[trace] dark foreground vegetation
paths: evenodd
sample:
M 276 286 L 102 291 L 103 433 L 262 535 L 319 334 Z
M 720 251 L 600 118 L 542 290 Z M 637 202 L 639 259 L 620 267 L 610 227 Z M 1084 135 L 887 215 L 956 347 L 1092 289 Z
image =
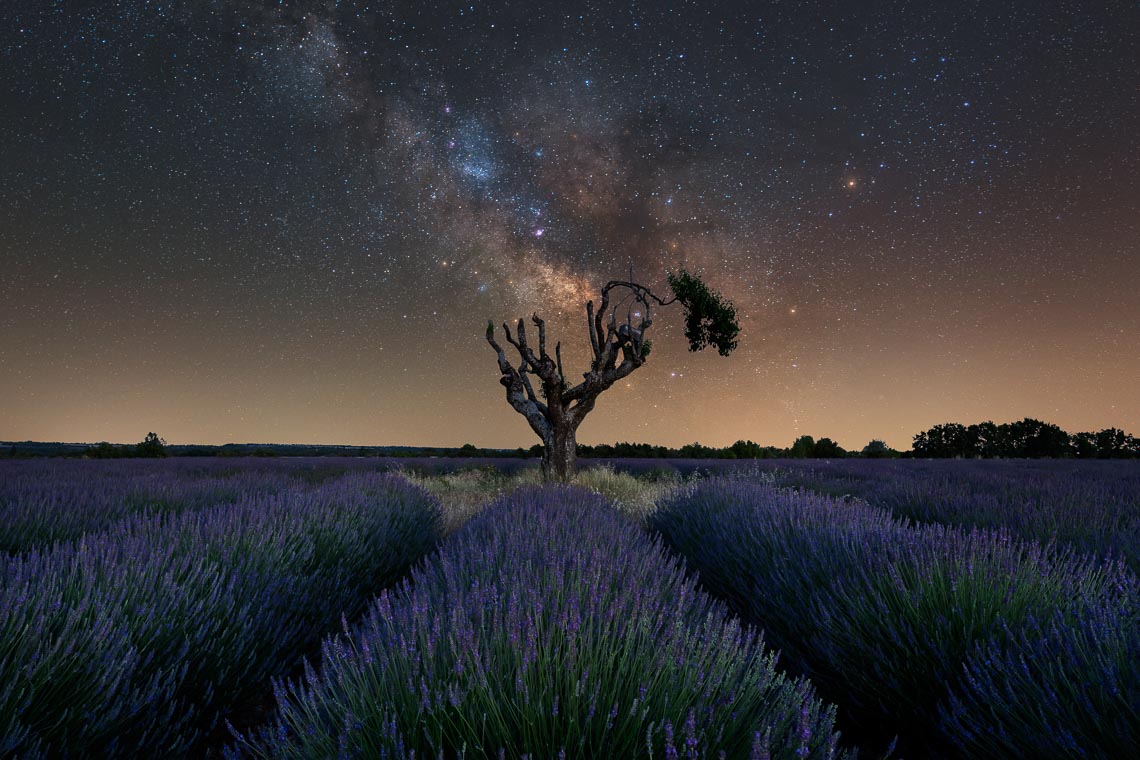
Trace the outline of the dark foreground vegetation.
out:
M 265 757 L 307 758 L 357 755 L 403 757 L 586 757 L 709 757 L 758 758 L 835 757 L 834 708 L 821 705 L 808 682 L 783 677 L 760 636 L 736 622 L 686 575 L 679 561 L 596 494 L 558 486 L 525 489 L 498 500 L 446 541 L 397 591 L 381 593 L 362 624 L 326 641 L 318 674 L 312 671 L 278 690 L 278 716 L 268 728 L 238 746 L 247 753 Z
M 353 757 L 439 756 L 581 757 L 829 757 L 860 747 L 875 758 L 897 737 L 902 757 L 1127 757 L 1140 740 L 1140 581 L 1140 470 L 1134 462 L 623 459 L 589 462 L 577 482 L 602 491 L 536 486 L 536 463 L 521 459 L 333 458 L 328 457 L 0 461 L 0 757 L 186 756 Z
M 937 523 L 973 528 L 1001 529 L 1018 538 L 1043 542 L 1055 541 L 1081 552 L 1121 559 L 1140 572 L 1140 463 L 1129 461 L 1062 461 L 1048 460 L 996 461 L 916 461 L 870 462 L 858 460 L 808 463 L 784 462 L 773 477 L 779 485 L 840 497 L 857 497 L 896 515 L 924 523 Z
M 426 493 L 391 475 L 357 472 L 318 486 L 241 473 L 226 489 L 213 478 L 161 485 L 136 479 L 123 490 L 112 476 L 108 494 L 74 481 L 11 486 L 5 479 L 0 501 L 7 552 L 0 562 L 0 757 L 178 756 L 200 752 L 206 737 L 239 709 L 264 701 L 272 677 L 287 675 L 345 615 L 355 616 L 379 589 L 393 582 L 435 544 L 438 507 Z M 77 540 L 47 541 L 28 525 L 36 508 L 47 522 L 60 515 L 61 534 Z M 65 494 L 91 488 L 84 510 L 74 510 Z M 142 506 L 148 494 L 164 497 Z
M 942 525 L 916 525 L 868 504 L 781 489 L 740 479 L 704 482 L 666 500 L 649 520 L 671 546 L 692 562 L 706 588 L 724 599 L 746 621 L 764 629 L 792 672 L 809 675 L 825 699 L 837 702 L 853 737 L 875 747 L 899 733 L 903 756 L 936 757 L 955 746 L 964 757 L 1125 757 L 1140 743 L 1140 595 L 1136 577 L 1120 562 L 1105 562 L 1067 548 L 1013 540 L 1008 533 L 968 530 Z

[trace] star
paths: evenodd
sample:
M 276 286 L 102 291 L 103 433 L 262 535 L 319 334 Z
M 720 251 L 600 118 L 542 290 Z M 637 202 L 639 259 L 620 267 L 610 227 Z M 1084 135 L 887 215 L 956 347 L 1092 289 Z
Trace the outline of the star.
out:
M 586 437 L 620 439 L 630 419 L 651 419 L 644 435 L 655 443 L 725 442 L 762 435 L 787 445 L 793 417 L 854 448 L 885 434 L 897 448 L 936 418 L 1011 414 L 1014 387 L 1019 412 L 1053 414 L 1066 429 L 1140 421 L 1140 408 L 1120 383 L 1140 370 L 1124 329 L 1140 320 L 1135 249 L 1134 48 L 1128 12 L 1110 9 L 1063 35 L 1042 14 L 1015 13 L 1008 23 L 978 23 L 967 6 L 916 0 L 889 14 L 853 3 L 841 21 L 788 2 L 761 13 L 745 4 L 593 4 L 587 15 L 548 1 L 420 11 L 408 4 L 343 0 L 312 4 L 220 2 L 128 12 L 129 3 L 95 3 L 81 15 L 52 13 L 50 3 L 0 3 L 0 21 L 10 34 L 0 98 L 0 272 L 0 356 L 12 379 L 0 394 L 1 434 L 138 440 L 143 417 L 171 440 L 278 439 L 530 445 L 529 431 L 491 403 L 499 387 L 442 380 L 486 371 L 485 343 L 463 341 L 486 322 L 546 313 L 551 340 L 561 340 L 568 377 L 585 369 L 584 305 L 608 279 L 643 278 L 663 290 L 666 271 L 684 264 L 735 303 L 745 321 L 737 354 L 721 363 L 687 355 L 682 307 L 653 308 L 651 368 L 633 377 L 628 407 L 591 419 Z M 649 400 L 690 359 L 684 376 L 730 415 L 692 416 L 674 381 L 675 415 L 652 415 Z M 320 414 L 294 416 L 298 369 L 322 368 L 304 397 Z M 261 402 L 261 421 L 239 424 L 217 410 Z M 793 378 L 792 355 L 800 368 L 825 366 L 814 395 Z M 880 401 L 884 372 L 897 379 L 897 404 Z M 859 415 L 836 414 L 830 403 L 841 391 Z M 440 350 L 416 353 L 430 324 Z M 415 393 L 400 374 L 402 365 L 424 381 Z M 797 414 L 778 411 L 792 386 Z M 928 22 L 934 9 L 946 19 L 933 37 Z

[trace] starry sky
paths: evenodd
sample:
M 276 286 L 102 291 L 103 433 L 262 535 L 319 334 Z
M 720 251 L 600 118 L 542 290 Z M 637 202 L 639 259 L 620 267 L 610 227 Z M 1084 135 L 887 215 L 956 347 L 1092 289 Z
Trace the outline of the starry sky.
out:
M 484 325 L 539 312 L 562 345 L 569 378 L 586 369 L 585 303 L 605 281 L 630 275 L 664 293 L 665 270 L 684 265 L 737 305 L 742 331 L 736 353 L 688 352 L 677 307 L 656 313 L 648 364 L 603 395 L 579 431 L 579 441 L 727 445 L 740 438 L 786 447 L 798 435 L 826 436 L 857 450 L 873 437 L 905 450 L 915 433 L 934 424 L 1038 417 L 1074 431 L 1116 426 L 1140 434 L 1140 9 L 1135 2 L 589 2 L 61 2 L 5 0 L 0 18 L 0 439 L 136 442 L 152 429 L 172 443 L 279 442 L 378 445 L 528 446 L 539 441 L 506 402 Z

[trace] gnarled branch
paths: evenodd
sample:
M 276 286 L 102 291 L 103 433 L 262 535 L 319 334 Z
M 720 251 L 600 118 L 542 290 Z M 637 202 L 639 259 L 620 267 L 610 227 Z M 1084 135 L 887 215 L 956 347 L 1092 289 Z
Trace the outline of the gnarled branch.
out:
M 595 359 L 599 358 L 601 353 L 601 347 L 599 341 L 599 335 L 595 324 L 593 306 L 593 300 L 588 300 L 586 305 L 589 334 L 591 349 Z
M 525 326 L 523 320 L 520 319 L 517 324 L 518 337 L 517 340 L 513 337 L 506 322 L 502 325 L 508 343 L 515 347 L 522 359 L 531 370 L 538 374 L 540 369 L 539 362 L 527 344 L 525 332 Z
M 549 417 L 549 408 L 537 400 L 526 376 L 526 361 L 521 366 L 521 372 L 511 365 L 502 348 L 495 339 L 493 326 L 489 321 L 486 333 L 486 339 L 496 353 L 501 374 L 500 383 L 504 386 L 508 403 L 517 411 L 525 417 L 534 432 L 545 440 L 549 435 L 552 427 Z M 513 346 L 515 342 L 508 337 Z
M 546 351 L 546 334 L 544 321 L 539 317 L 537 313 L 532 313 L 532 321 L 537 326 L 539 333 L 539 343 L 540 357 L 543 359 L 547 359 L 548 355 Z

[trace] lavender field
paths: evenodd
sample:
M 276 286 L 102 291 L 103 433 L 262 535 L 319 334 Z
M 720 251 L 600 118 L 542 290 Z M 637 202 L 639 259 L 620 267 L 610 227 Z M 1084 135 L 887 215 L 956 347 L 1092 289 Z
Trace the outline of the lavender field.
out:
M 791 673 L 808 676 L 824 698 L 837 702 L 849 734 L 876 747 L 897 734 L 905 757 L 1129 757 L 1140 737 L 1140 584 L 1124 562 L 1076 552 L 1067 545 L 1019 540 L 1008 531 L 916 523 L 861 501 L 815 495 L 737 478 L 696 484 L 667 499 L 650 518 L 650 526 L 697 571 L 706 589 L 723 599 L 745 621 L 763 629 Z
M 1122 559 L 1135 570 L 1140 570 L 1140 462 L 1129 460 L 1001 460 L 848 460 L 780 462 L 775 477 L 779 485 L 840 497 L 855 497 L 919 522 L 1006 530 L 1019 538 L 1070 545 L 1077 551 Z
M 182 756 L 200 754 L 219 726 L 264 702 L 271 677 L 287 675 L 346 616 L 357 616 L 379 589 L 394 582 L 437 541 L 438 505 L 429 495 L 398 477 L 374 472 L 243 463 L 207 467 L 174 461 L 141 463 L 5 462 L 0 488 L 0 517 L 6 549 L 0 564 L 0 756 Z
M 798 757 L 879 756 L 894 742 L 896 757 L 1125 757 L 1140 744 L 1140 582 L 1137 578 L 1140 468 L 1129 462 L 1026 462 L 623 460 L 585 463 L 573 487 L 542 486 L 532 463 L 524 460 L 291 459 L 41 460 L 0 461 L 0 757 Z

